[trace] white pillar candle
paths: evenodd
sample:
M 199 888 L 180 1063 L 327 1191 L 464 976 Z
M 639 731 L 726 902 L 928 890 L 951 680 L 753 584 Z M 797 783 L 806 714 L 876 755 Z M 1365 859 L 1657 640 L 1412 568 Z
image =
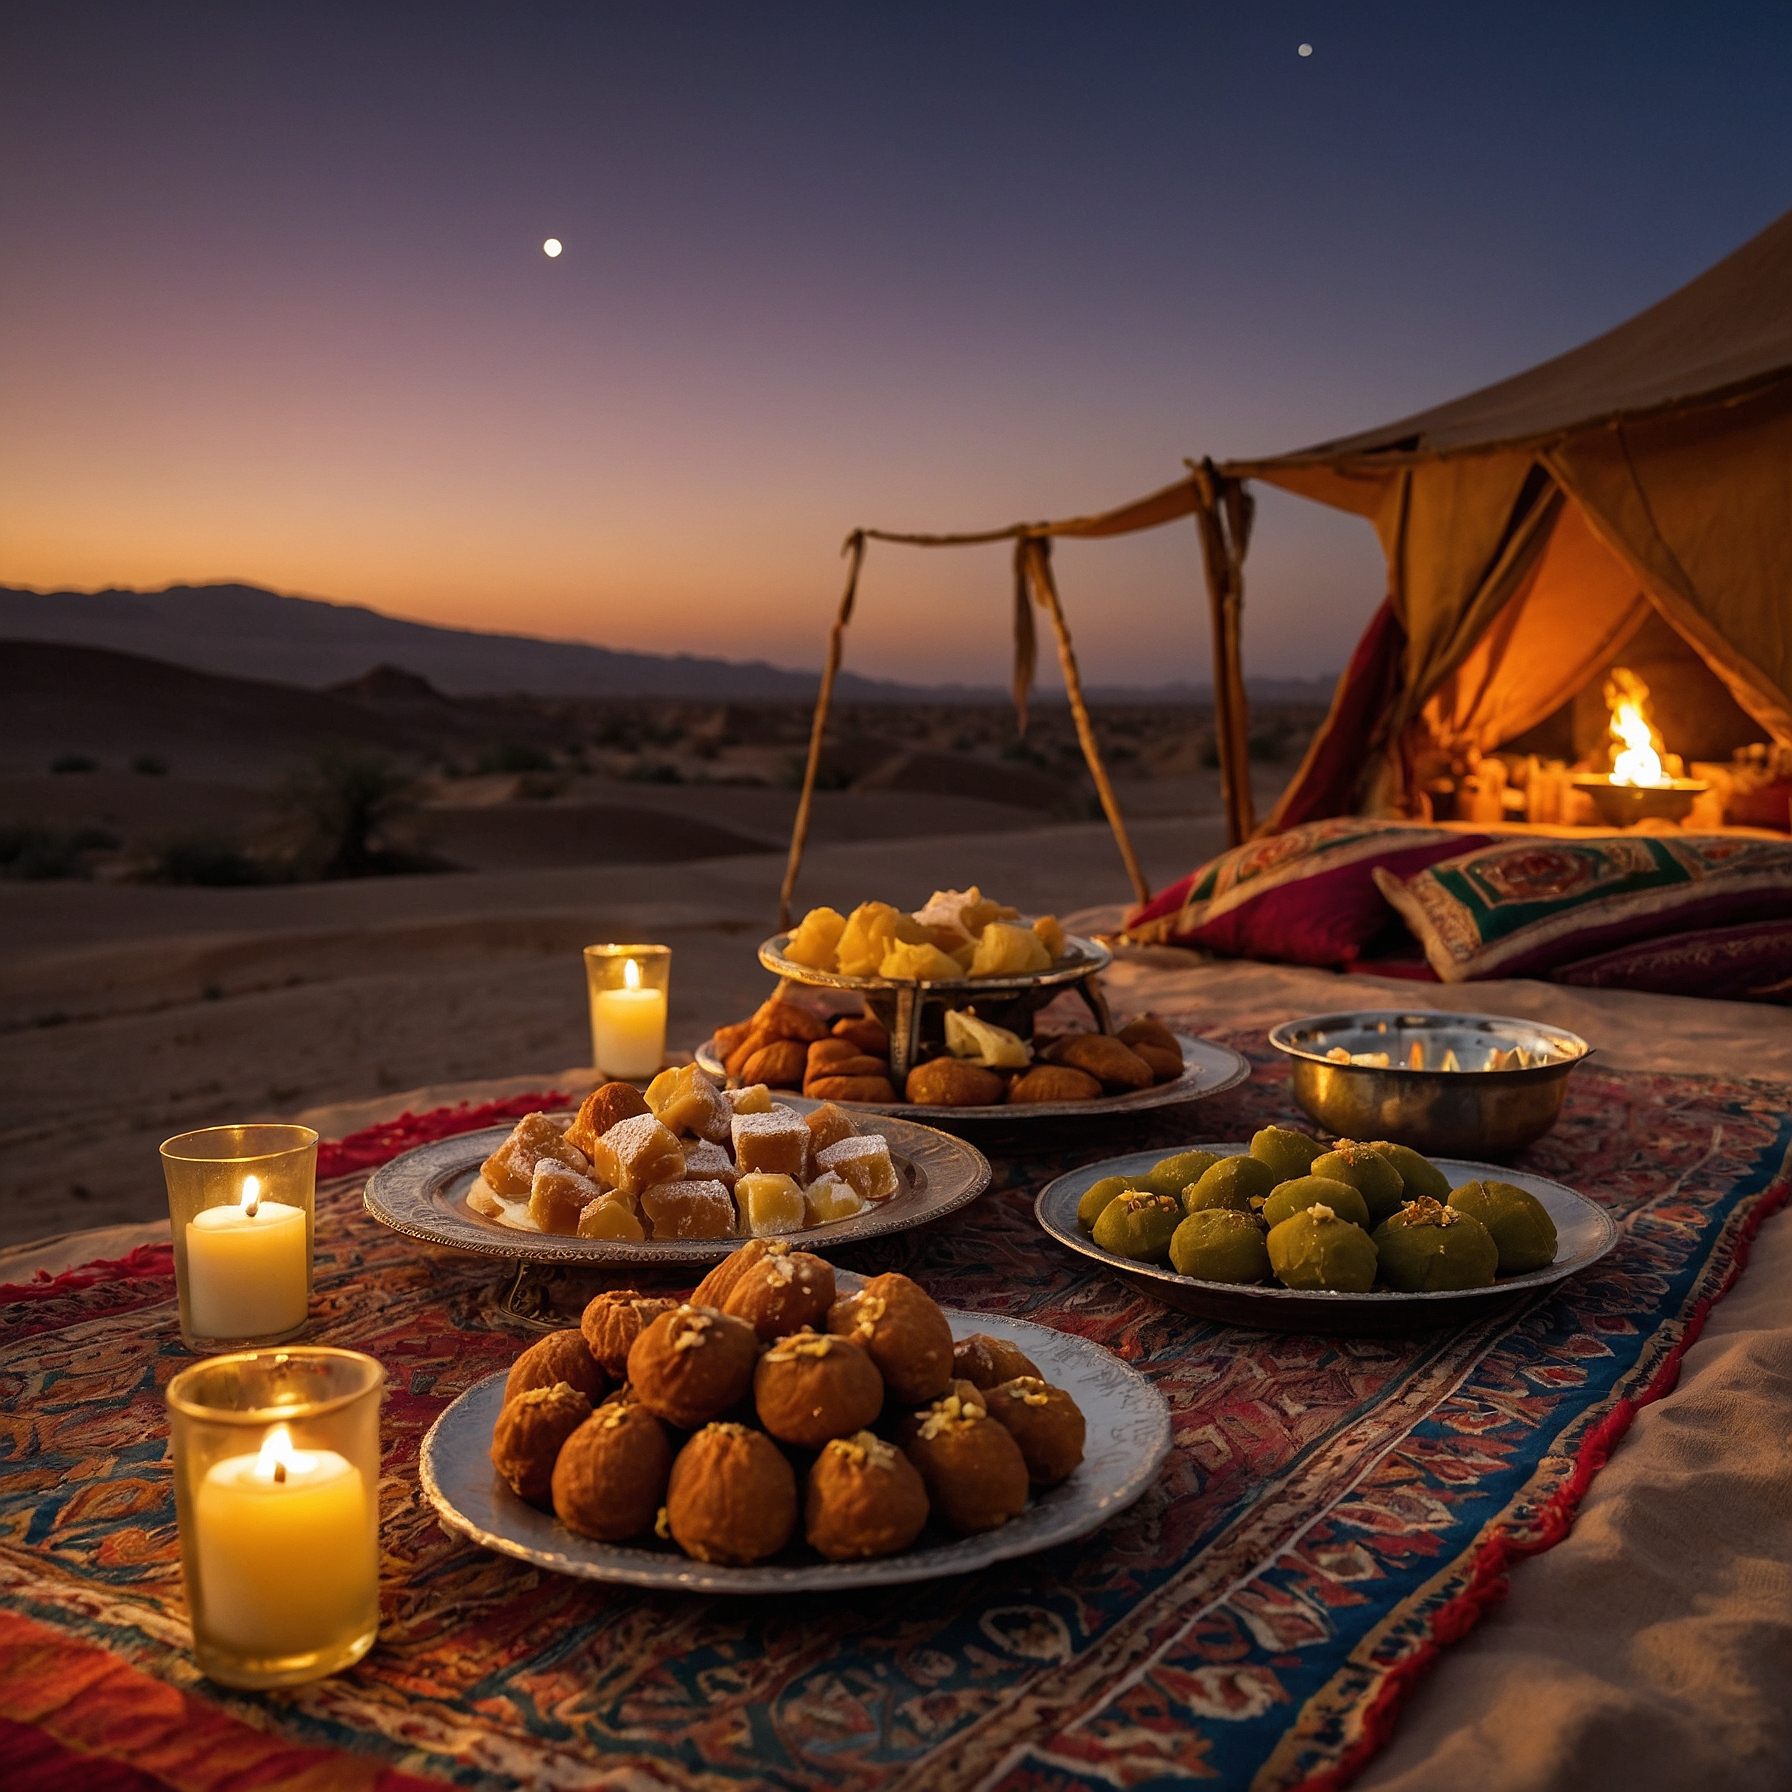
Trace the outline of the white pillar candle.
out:
M 337 1452 L 294 1450 L 286 1426 L 276 1426 L 258 1454 L 223 1459 L 209 1467 L 196 1493 L 193 1536 L 205 1634 L 219 1644 L 253 1657 L 282 1658 L 322 1651 L 372 1630 L 378 1623 L 378 1519 L 359 1469 Z
M 240 1204 L 202 1209 L 186 1227 L 186 1277 L 191 1330 L 197 1337 L 223 1339 L 273 1337 L 304 1324 L 309 1297 L 309 1253 L 306 1218 L 303 1208 L 260 1199 L 258 1178 L 246 1177 Z
M 627 1079 L 650 1078 L 659 1072 L 664 1059 L 666 1023 L 666 996 L 662 990 L 640 986 L 640 969 L 632 957 L 625 965 L 626 987 L 596 991 L 593 996 L 593 1028 L 597 1069 L 613 1077 Z

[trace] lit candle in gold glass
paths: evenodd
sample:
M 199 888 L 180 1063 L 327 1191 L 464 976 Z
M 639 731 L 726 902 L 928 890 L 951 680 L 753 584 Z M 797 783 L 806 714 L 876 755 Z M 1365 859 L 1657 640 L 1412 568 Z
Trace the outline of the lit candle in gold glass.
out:
M 664 1064 L 671 949 L 663 946 L 606 944 L 585 947 L 595 1066 L 600 1073 L 613 1079 L 643 1081 L 655 1076 Z

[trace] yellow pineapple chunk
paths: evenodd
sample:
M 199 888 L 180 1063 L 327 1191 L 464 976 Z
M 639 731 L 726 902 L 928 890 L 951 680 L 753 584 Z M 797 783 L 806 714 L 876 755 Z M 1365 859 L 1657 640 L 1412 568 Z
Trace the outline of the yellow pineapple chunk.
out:
M 755 1237 L 773 1236 L 802 1229 L 806 1221 L 806 1211 L 802 1189 L 790 1175 L 776 1173 L 750 1173 L 740 1176 L 735 1187 L 735 1198 L 739 1211 L 741 1233 Z
M 999 921 L 990 921 L 980 934 L 969 974 L 972 978 L 1012 977 L 1032 974 L 1050 969 L 1051 957 L 1043 941 L 1031 929 Z
M 888 978 L 929 981 L 956 980 L 964 975 L 958 963 L 938 946 L 929 942 L 913 944 L 893 944 L 884 957 L 879 968 L 879 975 Z
M 822 906 L 809 910 L 785 945 L 784 956 L 796 963 L 824 971 L 835 971 L 841 936 L 846 926 L 846 918 L 833 908 Z
M 803 1192 L 807 1221 L 810 1226 L 820 1226 L 850 1217 L 865 1210 L 868 1204 L 854 1187 L 837 1173 L 826 1172 Z
M 674 1134 L 689 1133 L 716 1143 L 729 1138 L 733 1112 L 724 1096 L 695 1063 L 660 1072 L 649 1085 L 645 1097 L 650 1111 Z
M 1067 956 L 1069 952 L 1068 940 L 1063 928 L 1055 916 L 1049 915 L 1037 918 L 1033 924 L 1033 931 L 1043 943 L 1054 962 Z
M 960 923 L 973 938 L 979 937 L 988 924 L 994 921 L 1018 919 L 1018 910 L 986 898 L 979 898 L 966 904 L 959 915 Z
M 837 968 L 841 974 L 859 977 L 875 976 L 886 952 L 895 939 L 895 925 L 899 912 L 891 905 L 875 901 L 860 904 L 846 920 L 836 951 Z
M 1024 1070 L 1030 1061 L 1028 1048 L 1018 1035 L 963 1011 L 948 1010 L 945 1016 L 945 1038 L 948 1051 L 952 1056 L 992 1069 L 1010 1068 Z
M 590 1203 L 578 1216 L 577 1235 L 584 1238 L 641 1242 L 646 1239 L 646 1232 L 639 1219 L 622 1202 L 607 1194 Z

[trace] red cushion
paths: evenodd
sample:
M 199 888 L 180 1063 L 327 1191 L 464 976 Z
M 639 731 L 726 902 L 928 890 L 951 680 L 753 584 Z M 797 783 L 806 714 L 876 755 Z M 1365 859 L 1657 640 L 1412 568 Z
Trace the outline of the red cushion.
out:
M 1377 865 L 1401 877 L 1412 877 L 1433 863 L 1488 844 L 1492 837 L 1357 817 L 1338 817 L 1308 824 L 1231 849 L 1167 888 L 1128 918 L 1127 934 L 1136 940 L 1201 948 L 1239 957 L 1326 967 L 1352 964 L 1395 924 L 1395 916 L 1372 880 Z
M 1752 1000 L 1792 1006 L 1792 919 L 1771 919 L 1646 939 L 1554 970 L 1551 980 L 1585 987 L 1616 988 L 1734 1000 Z

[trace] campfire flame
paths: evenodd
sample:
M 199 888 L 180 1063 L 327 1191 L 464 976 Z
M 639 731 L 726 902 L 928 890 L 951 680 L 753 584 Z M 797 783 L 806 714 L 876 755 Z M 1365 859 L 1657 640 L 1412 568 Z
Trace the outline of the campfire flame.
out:
M 1649 692 L 1646 683 L 1626 667 L 1614 667 L 1604 687 L 1604 697 L 1611 712 L 1610 733 L 1615 744 L 1610 780 L 1615 785 L 1662 787 L 1667 784 L 1659 751 L 1663 741 L 1649 721 L 1647 711 Z

